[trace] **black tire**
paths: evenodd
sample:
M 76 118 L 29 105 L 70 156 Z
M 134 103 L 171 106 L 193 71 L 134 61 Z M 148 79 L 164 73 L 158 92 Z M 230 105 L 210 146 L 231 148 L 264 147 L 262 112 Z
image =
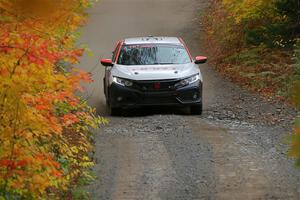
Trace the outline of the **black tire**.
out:
M 120 116 L 122 113 L 122 108 L 118 107 L 111 107 L 109 103 L 107 102 L 106 101 L 107 105 L 106 103 L 107 106 L 108 114 L 112 116 Z
M 121 113 L 121 108 L 117 108 L 113 107 L 114 108 L 109 107 L 109 114 L 112 116 L 120 116 L 122 112 Z
M 106 81 L 104 77 L 103 79 L 103 90 L 105 97 L 106 95 Z
M 109 91 L 108 90 L 108 95 L 106 97 L 106 105 L 108 112 L 109 115 L 114 116 L 119 116 L 121 113 L 121 108 L 115 107 L 111 107 L 111 105 L 109 99 L 108 99 L 110 95 Z
M 201 104 L 190 106 L 190 110 L 192 115 L 201 115 L 203 110 L 203 107 L 202 102 Z

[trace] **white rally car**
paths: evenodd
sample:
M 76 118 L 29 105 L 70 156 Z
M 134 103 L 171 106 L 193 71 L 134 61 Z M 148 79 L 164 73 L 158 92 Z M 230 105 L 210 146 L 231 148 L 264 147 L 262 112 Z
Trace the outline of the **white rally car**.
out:
M 144 106 L 158 106 L 163 105 L 178 106 L 190 106 L 192 114 L 202 114 L 202 76 L 199 68 L 197 64 L 201 64 L 206 62 L 207 58 L 203 56 L 198 56 L 194 59 L 191 55 L 187 47 L 181 38 L 171 37 L 150 37 L 133 38 L 129 38 L 118 42 L 113 53 L 112 59 L 102 59 L 101 64 L 106 67 L 104 81 L 104 91 L 106 98 L 107 105 L 112 115 L 117 115 L 121 109 Z

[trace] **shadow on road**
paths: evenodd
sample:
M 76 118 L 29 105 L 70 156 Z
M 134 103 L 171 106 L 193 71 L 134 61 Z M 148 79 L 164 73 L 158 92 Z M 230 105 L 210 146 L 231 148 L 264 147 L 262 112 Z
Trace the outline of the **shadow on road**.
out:
M 129 109 L 123 109 L 118 116 L 119 117 L 140 117 L 156 115 L 190 115 L 190 109 L 188 108 L 183 107 L 165 106 L 148 106 L 146 107 L 135 108 Z M 97 109 L 97 113 L 102 116 L 110 116 L 108 111 L 107 108 L 98 106 L 100 107 L 98 108 Z

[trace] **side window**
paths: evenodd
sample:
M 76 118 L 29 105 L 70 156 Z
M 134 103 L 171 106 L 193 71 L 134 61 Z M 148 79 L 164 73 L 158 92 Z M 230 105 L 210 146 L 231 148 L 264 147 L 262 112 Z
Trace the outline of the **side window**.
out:
M 118 42 L 116 47 L 114 51 L 113 52 L 112 60 L 114 63 L 119 49 L 120 47 L 121 42 Z

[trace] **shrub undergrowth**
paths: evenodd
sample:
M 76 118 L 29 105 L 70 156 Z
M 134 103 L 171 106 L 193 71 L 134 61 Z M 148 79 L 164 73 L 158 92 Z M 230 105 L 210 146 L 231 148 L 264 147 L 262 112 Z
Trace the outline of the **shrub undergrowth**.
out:
M 98 127 L 102 123 L 106 123 L 105 119 L 96 116 L 95 109 L 89 107 L 85 100 L 74 94 L 84 89 L 80 86 L 82 82 L 92 82 L 90 75 L 71 66 L 78 63 L 84 49 L 76 47 L 77 33 L 77 28 L 85 23 L 86 15 L 85 11 L 91 4 L 90 0 L 0 0 L 0 113 L 0 199 L 70 199 L 78 194 L 77 189 L 82 181 L 92 179 L 90 172 L 93 162 L 90 156 L 93 147 L 92 142 L 93 138 L 92 129 Z

